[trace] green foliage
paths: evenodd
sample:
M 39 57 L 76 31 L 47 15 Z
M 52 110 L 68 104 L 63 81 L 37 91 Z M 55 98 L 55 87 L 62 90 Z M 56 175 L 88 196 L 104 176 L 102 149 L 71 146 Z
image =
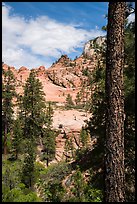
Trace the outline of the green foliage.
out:
M 24 183 L 27 188 L 29 188 L 33 186 L 34 182 L 34 166 L 35 156 L 33 148 L 34 148 L 33 144 L 30 142 L 29 141 L 28 146 L 29 151 L 26 152 L 28 152 L 25 157 L 23 166 L 22 171 L 21 178 L 21 182 Z
M 87 130 L 83 129 L 85 128 L 83 126 L 80 132 L 80 140 L 82 144 L 83 147 L 87 147 L 88 138 L 89 136 Z
M 3 71 L 3 75 L 2 90 L 2 114 L 3 120 L 3 124 L 4 126 L 5 122 L 10 130 L 10 125 L 11 125 L 13 121 L 13 117 L 12 115 L 14 111 L 13 110 L 13 104 L 12 100 L 15 95 L 16 97 L 15 86 L 15 79 L 13 74 L 9 67 L 7 71 L 3 70 L 1 71 Z
M 89 188 L 89 186 L 86 190 L 86 195 L 88 202 L 102 202 L 103 198 L 101 190 L 96 189 L 92 188 Z
M 21 167 L 21 163 L 20 161 L 16 162 L 11 162 L 7 160 L 3 160 L 2 163 L 3 164 L 2 171 L 2 186 L 6 188 L 12 189 L 13 188 L 20 183 L 20 177 Z
M 75 174 L 73 174 L 72 179 L 74 183 L 74 187 L 71 188 L 71 190 L 75 198 L 75 202 L 83 202 L 85 201 L 84 194 L 84 189 L 86 184 L 83 177 L 81 172 L 80 170 L 76 170 Z
M 102 148 L 100 150 L 103 148 L 105 133 L 105 111 L 106 107 L 105 100 L 105 69 L 102 67 L 98 66 L 94 72 L 93 74 L 94 80 L 93 86 L 94 85 L 96 86 L 95 91 L 92 96 L 92 104 L 91 111 L 93 115 L 92 116 L 91 120 L 88 123 L 87 121 L 89 132 L 90 130 L 91 137 L 95 137 L 93 136 L 99 137 L 98 144 L 100 147 L 99 142 L 99 140 L 102 144 L 101 143 Z
M 53 112 L 54 114 L 53 109 L 51 105 L 51 102 L 49 102 L 47 107 L 46 110 L 46 120 L 48 129 L 50 127 L 51 127 L 53 121 L 52 117 L 53 119 Z
M 54 129 L 52 128 L 53 116 L 53 109 L 50 102 L 49 102 L 47 107 L 46 110 L 46 128 L 42 128 L 42 132 L 41 136 L 42 136 L 41 138 L 43 146 L 43 154 L 41 156 L 41 161 L 46 160 L 47 164 L 48 167 L 49 162 L 54 159 L 55 153 L 55 143 L 56 133 Z
M 76 96 L 75 103 L 76 101 L 76 105 L 80 104 L 81 100 L 81 95 L 79 91 Z
M 26 193 L 23 192 L 26 190 L 25 188 L 23 189 L 17 186 L 17 187 L 12 189 L 12 190 L 7 191 L 6 195 L 5 196 L 4 198 L 3 196 L 3 202 L 38 202 L 43 201 L 39 198 L 38 198 L 35 192 L 30 192 L 26 194 Z
M 25 184 L 21 183 L 22 162 L 22 160 L 17 159 L 16 161 L 3 160 L 2 163 L 3 167 L 2 165 L 2 202 L 31 202 L 42 201 L 41 199 L 37 197 L 36 193 L 32 191 L 32 190 L 25 187 Z
M 126 196 L 126 200 L 133 202 L 135 198 L 135 187 L 134 189 L 135 183 L 135 32 L 135 24 L 130 22 L 125 28 L 125 57 L 124 80 L 124 85 L 125 107 L 125 126 L 124 130 L 125 142 L 125 161 L 126 177 L 125 184 Z M 90 132 L 91 137 L 97 136 L 97 144 L 94 149 L 92 153 L 92 158 L 94 158 L 95 162 L 91 162 L 96 172 L 99 168 L 103 169 L 103 165 L 102 163 L 104 155 L 105 128 L 105 112 L 106 108 L 105 99 L 105 59 L 104 57 L 102 66 L 100 62 L 93 74 L 93 85 L 95 85 L 95 91 L 92 97 L 92 108 L 91 106 L 92 117 L 88 123 L 88 128 Z M 102 181 L 98 179 L 98 183 Z M 94 165 L 96 161 L 96 166 Z M 102 57 L 106 56 L 104 55 Z
M 54 181 L 52 182 L 57 181 L 62 181 L 63 178 L 70 172 L 70 168 L 68 164 L 64 162 L 60 162 L 57 164 L 53 164 L 48 167 L 45 177 L 47 181 Z
M 47 203 L 48 201 L 51 202 L 61 202 L 62 198 L 65 193 L 65 189 L 63 188 L 61 183 L 57 182 L 53 182 L 55 183 L 48 183 L 45 187 L 45 199 L 44 199 Z
M 3 160 L 2 177 L 2 201 L 5 202 L 14 202 L 19 201 L 19 202 L 23 201 L 23 199 L 25 200 L 25 188 L 24 184 L 21 183 L 20 180 L 21 167 L 22 165 L 21 161 L 17 160 L 19 161 L 12 162 L 7 160 Z M 23 198 L 20 197 L 24 196 Z
M 22 156 L 21 164 L 19 170 L 19 171 L 15 168 L 15 172 L 18 173 L 18 177 L 15 173 L 15 178 L 12 174 L 14 175 L 11 168 L 7 168 L 7 170 L 4 174 L 3 178 L 5 182 L 3 182 L 3 190 L 4 188 L 3 197 L 4 201 L 22 202 L 20 201 L 33 202 L 39 200 L 36 195 L 31 189 L 33 188 L 36 181 L 37 180 L 36 175 L 39 175 L 35 168 L 35 161 L 36 157 L 35 153 L 36 149 L 36 145 L 40 135 L 42 137 L 46 140 L 43 140 L 44 144 L 48 150 L 48 155 L 49 159 L 53 159 L 53 155 L 55 154 L 55 135 L 54 130 L 51 130 L 52 122 L 53 111 L 50 102 L 47 107 L 45 101 L 44 97 L 44 93 L 42 90 L 42 86 L 38 79 L 36 79 L 35 74 L 32 70 L 24 88 L 24 95 L 19 97 L 18 98 L 18 103 L 20 110 L 19 110 L 17 119 L 14 121 L 12 137 L 11 141 L 11 134 L 7 133 L 6 138 L 7 136 L 7 145 L 10 149 L 12 154 L 9 159 L 15 164 L 13 158 L 18 162 Z M 24 185 L 24 189 L 22 189 L 18 186 L 20 183 Z M 18 158 L 18 153 L 22 154 Z M 43 127 L 44 124 L 47 127 Z M 4 135 L 3 137 L 3 143 L 4 141 Z
M 66 107 L 68 108 L 72 108 L 74 105 L 72 98 L 72 97 L 69 93 L 66 98 Z
M 55 141 L 56 135 L 55 131 L 50 128 L 46 128 L 44 133 L 43 136 L 42 141 L 44 149 L 43 150 L 43 159 L 41 160 L 45 160 L 47 161 L 47 165 L 48 167 L 48 163 L 52 160 L 54 159 L 55 153 Z
M 62 185 L 62 181 L 65 177 L 66 176 L 71 172 L 71 168 L 69 168 L 68 164 L 64 162 L 59 162 L 61 163 L 55 164 L 50 165 L 47 169 L 41 171 L 40 174 L 40 178 L 37 184 L 40 189 L 42 192 L 42 196 L 44 201 L 49 202 L 61 202 L 63 197 L 65 194 L 66 193 L 64 188 Z
M 17 118 L 14 122 L 13 131 L 12 146 L 12 157 L 16 159 L 18 158 L 18 155 L 20 151 L 21 142 L 23 133 L 21 125 L 21 122 L 19 118 Z
M 2 71 L 3 76 L 2 87 L 2 129 L 4 137 L 4 143 L 3 141 L 4 151 L 5 156 L 7 153 L 7 134 L 11 132 L 12 127 L 14 119 L 13 116 L 14 111 L 13 108 L 13 97 L 17 96 L 16 95 L 15 88 L 15 79 L 13 74 L 9 66 L 7 71 L 6 72 L 3 68 Z
M 34 162 L 34 174 L 36 183 L 40 182 L 39 181 L 40 175 L 47 171 L 45 167 L 43 166 L 44 165 L 38 162 Z
M 64 153 L 66 157 L 66 162 L 68 162 L 72 160 L 70 159 L 74 159 L 74 154 L 75 156 L 74 149 L 72 141 L 72 136 L 70 139 L 66 139 L 65 143 L 64 152 Z
M 80 161 L 80 160 L 83 156 L 84 155 L 86 150 L 83 148 L 81 149 L 77 149 L 76 152 L 76 159 L 75 157 L 76 161 Z
M 89 76 L 90 73 L 88 68 L 87 68 L 82 71 L 82 72 L 84 76 Z
M 105 31 L 107 31 L 107 26 L 102 26 L 102 30 Z
M 42 85 L 40 81 L 36 77 L 34 71 L 31 71 L 29 76 L 26 82 L 24 89 L 23 104 L 23 108 L 25 113 L 25 117 L 24 119 L 25 123 L 24 132 L 24 136 L 27 137 L 32 140 L 36 140 L 36 138 L 40 135 L 40 131 L 42 127 L 46 122 L 46 115 L 44 110 L 46 107 L 45 102 L 44 93 L 42 90 Z
M 11 134 L 10 133 L 11 132 L 7 133 L 7 149 L 9 153 L 11 150 L 11 145 L 12 143 L 11 138 Z
M 73 186 L 71 187 L 70 188 L 70 192 L 68 197 L 66 197 L 67 202 L 102 202 L 102 197 L 103 199 L 102 192 L 102 191 L 94 187 L 93 186 L 90 182 L 90 180 L 86 181 L 84 178 L 84 174 L 81 171 L 79 167 L 80 166 L 77 166 L 75 171 L 72 175 L 71 177 L 71 181 L 70 186 Z M 90 176 L 92 179 L 92 174 Z

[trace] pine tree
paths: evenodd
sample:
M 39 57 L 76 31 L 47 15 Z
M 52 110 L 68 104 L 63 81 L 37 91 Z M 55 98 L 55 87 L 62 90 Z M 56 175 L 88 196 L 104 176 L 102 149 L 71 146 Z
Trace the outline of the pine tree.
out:
M 80 140 L 82 144 L 83 145 L 81 146 L 86 148 L 88 143 L 88 133 L 84 128 L 83 126 L 80 132 Z
M 42 128 L 46 121 L 46 117 L 45 110 L 46 106 L 45 102 L 44 93 L 42 89 L 42 85 L 40 81 L 36 78 L 35 73 L 34 71 L 31 71 L 29 77 L 26 82 L 24 89 L 23 103 L 24 117 L 24 136 L 27 138 L 32 140 L 36 142 L 36 140 L 40 134 Z
M 125 192 L 126 190 L 125 196 L 126 202 L 132 201 L 131 202 L 135 201 L 135 22 L 129 23 L 129 25 L 126 21 L 125 30 L 125 55 L 124 78 L 124 86 L 125 108 L 124 106 L 125 112 L 124 137 L 125 139 Z M 105 51 L 103 55 L 104 59 L 104 64 L 101 69 L 96 68 L 92 75 L 93 81 L 91 85 L 91 90 L 94 85 L 95 89 L 92 95 L 92 104 L 91 108 L 92 116 L 88 123 L 88 128 L 90 132 L 91 137 L 97 136 L 97 142 L 95 147 L 92 152 L 92 159 L 95 163 L 92 163 L 92 167 L 104 169 L 104 153 L 105 145 L 104 147 L 105 133 L 105 114 L 106 110 L 105 89 L 105 82 L 106 56 Z M 102 175 L 100 178 L 97 183 L 98 183 L 100 189 L 104 189 L 103 187 L 104 177 L 102 171 Z M 98 179 L 100 176 L 95 174 Z M 100 78 L 97 76 L 100 75 Z M 96 71 L 98 72 L 96 75 Z
M 73 186 L 75 186 L 71 188 L 72 193 L 73 191 L 74 197 L 74 201 L 72 202 L 85 202 L 85 199 L 84 190 L 86 186 L 86 183 L 80 170 L 78 166 L 77 167 L 76 172 L 73 174 L 72 178 L 74 182 Z M 70 200 L 71 202 L 71 199 Z
M 35 155 L 34 151 L 35 153 L 34 147 L 31 141 L 28 141 L 27 148 L 28 146 L 28 150 L 26 152 L 28 153 L 26 153 L 22 169 L 21 180 L 22 184 L 23 182 L 27 188 L 29 188 L 33 186 L 34 182 L 34 167 Z
M 31 71 L 24 88 L 24 95 L 22 98 L 22 103 L 19 104 L 22 106 L 22 113 L 24 118 L 24 122 L 23 135 L 26 140 L 26 145 L 25 152 L 26 156 L 24 161 L 22 173 L 22 182 L 28 187 L 32 187 L 33 183 L 34 163 L 36 155 L 35 156 L 36 147 L 39 137 L 43 132 L 43 127 L 46 121 L 46 114 L 45 110 L 46 106 L 45 102 L 44 93 L 42 89 L 42 85 L 40 81 L 36 78 L 35 73 L 34 71 Z
M 68 162 L 69 162 L 74 159 L 76 151 L 74 147 L 73 140 L 74 136 L 72 133 L 72 136 L 68 138 L 66 138 L 65 143 L 64 149 L 64 153 L 63 153 L 65 157 L 67 163 Z
M 46 160 L 46 163 L 48 167 L 50 161 L 54 159 L 55 155 L 55 139 L 56 135 L 54 131 L 55 130 L 53 130 L 50 128 L 45 128 L 45 132 L 44 132 L 42 140 L 43 146 L 43 159 Z
M 55 140 L 56 134 L 53 129 L 52 127 L 52 123 L 53 119 L 52 120 L 53 114 L 53 109 L 51 105 L 51 102 L 49 102 L 47 107 L 46 110 L 46 120 L 47 118 L 46 123 L 46 127 L 47 128 L 43 129 L 43 135 L 42 139 L 43 147 L 43 159 L 45 159 L 47 164 L 48 167 L 50 161 L 54 158 L 55 154 Z
M 4 136 L 4 155 L 7 155 L 7 134 L 11 132 L 13 121 L 14 120 L 13 115 L 14 112 L 13 107 L 13 97 L 17 96 L 16 95 L 15 88 L 15 79 L 13 74 L 9 66 L 7 71 L 3 69 L 2 70 L 3 77 L 2 88 L 2 125 Z
M 74 104 L 72 98 L 72 97 L 69 93 L 66 98 L 66 107 L 71 108 Z
M 123 77 L 124 55 L 124 30 L 125 14 L 126 2 L 110 2 L 109 5 L 108 16 L 107 37 L 106 70 L 106 100 L 107 104 L 106 121 L 106 148 L 105 165 L 106 169 L 105 176 L 105 198 L 106 202 L 124 202 L 125 198 L 124 197 L 124 176 L 125 178 L 124 171 L 124 111 L 123 88 Z
M 47 120 L 46 124 L 47 122 L 46 126 L 50 128 L 52 125 L 53 118 L 52 120 L 53 116 L 53 112 L 54 113 L 53 109 L 51 105 L 51 102 L 49 102 L 47 107 L 46 110 L 46 116 Z
M 80 92 L 77 92 L 77 93 L 75 101 L 76 105 L 79 105 L 81 101 Z
M 13 157 L 16 161 L 18 158 L 18 154 L 20 151 L 20 146 L 22 138 L 22 130 L 21 121 L 18 117 L 14 122 L 13 131 L 12 146 L 12 159 Z

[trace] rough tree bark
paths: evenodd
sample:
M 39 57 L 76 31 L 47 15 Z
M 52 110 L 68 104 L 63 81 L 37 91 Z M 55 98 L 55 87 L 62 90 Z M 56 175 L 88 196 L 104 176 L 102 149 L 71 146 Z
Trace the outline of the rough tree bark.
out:
M 7 152 L 7 121 L 6 119 L 4 130 L 4 155 L 6 158 Z
M 106 116 L 106 141 L 105 164 L 105 202 L 124 202 L 124 143 L 124 107 L 123 84 L 123 77 L 124 55 L 124 32 L 125 14 L 126 2 L 109 2 L 108 16 L 107 39 L 106 67 L 106 101 L 107 105 Z

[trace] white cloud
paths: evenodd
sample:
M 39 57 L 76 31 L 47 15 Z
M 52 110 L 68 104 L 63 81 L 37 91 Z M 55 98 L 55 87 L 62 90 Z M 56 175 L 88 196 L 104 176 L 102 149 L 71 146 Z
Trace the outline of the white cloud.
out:
M 133 13 L 129 15 L 128 18 L 128 23 L 136 21 L 135 20 L 135 14 Z
M 5 4 L 3 4 L 2 9 L 3 18 L 2 19 L 2 41 L 3 61 L 8 64 L 14 66 L 18 68 L 21 66 L 26 66 L 29 68 L 36 67 L 42 65 L 47 67 L 51 65 L 52 61 L 51 57 L 59 58 L 62 53 L 69 54 L 72 52 L 77 52 L 75 48 L 83 47 L 83 45 L 86 41 L 98 36 L 104 35 L 104 32 L 98 29 L 97 27 L 93 30 L 88 31 L 83 29 L 79 29 L 78 25 L 68 24 L 64 24 L 57 21 L 46 16 L 40 16 L 34 19 L 30 17 L 29 21 L 22 17 L 15 15 L 11 15 L 9 10 L 13 9 Z

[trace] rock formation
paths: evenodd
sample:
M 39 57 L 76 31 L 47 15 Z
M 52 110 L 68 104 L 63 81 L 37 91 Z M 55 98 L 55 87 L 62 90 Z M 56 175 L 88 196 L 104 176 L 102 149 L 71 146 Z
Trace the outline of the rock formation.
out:
M 56 139 L 56 153 L 55 157 L 57 161 L 61 160 L 63 158 L 64 148 L 65 143 L 66 139 L 62 138 L 64 133 L 67 134 L 67 140 L 75 134 L 75 138 L 73 138 L 73 145 L 78 149 L 79 141 L 79 136 L 81 128 L 84 124 L 84 120 L 88 119 L 92 115 L 85 113 L 87 114 L 77 111 L 79 110 L 60 110 L 60 105 L 61 107 L 65 106 L 66 97 L 69 93 L 72 97 L 72 100 L 75 101 L 77 93 L 81 90 L 82 86 L 88 86 L 88 78 L 84 72 L 88 69 L 92 73 L 96 66 L 97 60 L 96 49 L 105 44 L 105 37 L 99 37 L 94 40 L 91 40 L 85 44 L 83 54 L 74 60 L 69 59 L 67 55 L 63 55 L 48 69 L 43 66 L 33 69 L 36 73 L 37 78 L 42 82 L 44 92 L 46 97 L 46 101 L 56 102 L 56 108 L 54 108 L 53 125 L 54 129 L 58 129 L 59 125 L 62 124 L 63 125 L 63 135 L 60 131 L 60 133 Z M 17 93 L 22 94 L 23 92 L 23 87 L 30 73 L 29 69 L 23 66 L 18 69 L 13 68 L 15 67 L 10 67 L 15 77 L 16 81 L 16 89 Z M 7 70 L 9 66 L 3 63 L 3 70 Z

